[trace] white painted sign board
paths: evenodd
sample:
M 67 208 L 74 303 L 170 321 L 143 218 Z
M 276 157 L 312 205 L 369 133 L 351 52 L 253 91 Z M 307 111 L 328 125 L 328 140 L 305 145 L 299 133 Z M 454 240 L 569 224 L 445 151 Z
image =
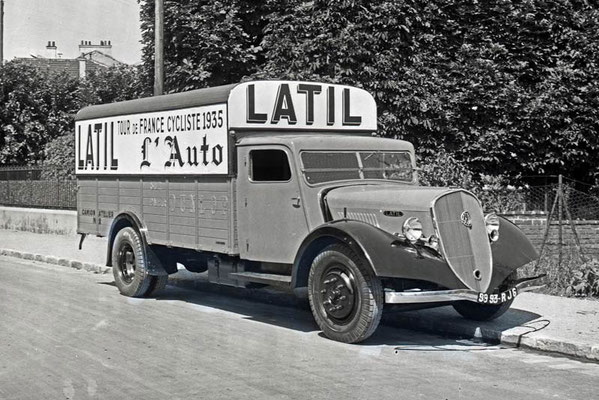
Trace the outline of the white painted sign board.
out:
M 139 114 L 127 115 L 81 121 L 76 122 L 76 170 L 78 174 L 145 174 L 152 175 L 175 174 L 228 174 L 227 108 L 224 103 L 215 105 Z
M 220 175 L 228 173 L 230 152 L 228 130 L 259 131 L 272 130 L 303 132 L 342 131 L 353 132 L 375 132 L 377 127 L 376 104 L 372 96 L 364 90 L 354 87 L 324 83 L 280 81 L 257 81 L 239 84 L 231 89 L 226 100 L 222 98 L 221 103 L 180 109 L 116 115 L 77 121 L 75 129 L 76 141 L 76 172 L 80 175 L 158 175 L 173 174 Z
M 309 82 L 259 81 L 243 83 L 237 86 L 231 91 L 228 102 L 230 113 L 230 129 L 285 129 L 320 131 L 326 130 L 363 131 L 376 131 L 377 127 L 376 104 L 372 96 L 364 90 L 354 87 L 333 84 Z

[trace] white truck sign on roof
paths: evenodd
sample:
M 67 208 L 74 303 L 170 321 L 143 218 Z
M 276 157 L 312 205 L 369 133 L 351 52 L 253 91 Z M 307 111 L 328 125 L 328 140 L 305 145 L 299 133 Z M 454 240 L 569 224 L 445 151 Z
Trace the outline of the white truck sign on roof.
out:
M 347 130 L 376 131 L 377 126 L 375 101 L 369 93 L 359 88 L 322 83 L 267 81 L 260 81 L 240 84 L 231 91 L 228 103 L 231 111 L 229 127 L 239 129 L 289 129 L 318 131 L 327 130 Z

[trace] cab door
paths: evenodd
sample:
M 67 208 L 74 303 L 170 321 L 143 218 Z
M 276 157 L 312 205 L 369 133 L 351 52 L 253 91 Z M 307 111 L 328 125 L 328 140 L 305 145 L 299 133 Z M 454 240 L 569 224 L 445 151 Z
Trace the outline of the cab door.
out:
M 279 263 L 292 263 L 302 241 L 309 232 L 302 199 L 300 195 L 299 178 L 293 160 L 292 153 L 285 146 L 238 146 L 238 157 L 237 201 L 239 250 L 242 258 L 252 260 Z

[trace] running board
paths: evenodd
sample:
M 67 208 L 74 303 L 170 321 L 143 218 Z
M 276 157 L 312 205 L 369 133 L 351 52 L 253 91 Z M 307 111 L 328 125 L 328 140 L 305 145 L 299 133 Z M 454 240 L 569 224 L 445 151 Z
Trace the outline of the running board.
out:
M 291 284 L 291 276 L 275 274 L 255 272 L 238 272 L 234 273 L 229 273 L 229 276 L 234 279 L 250 282 L 264 284 L 278 287 L 289 288 Z

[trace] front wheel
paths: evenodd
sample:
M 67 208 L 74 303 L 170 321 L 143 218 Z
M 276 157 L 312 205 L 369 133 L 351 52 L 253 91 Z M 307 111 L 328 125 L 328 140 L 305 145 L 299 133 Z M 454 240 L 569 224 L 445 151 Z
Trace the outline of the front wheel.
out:
M 324 249 L 313 261 L 308 280 L 310 306 L 316 322 L 327 337 L 341 342 L 352 343 L 363 341 L 374 333 L 381 319 L 384 300 L 381 282 L 374 274 L 367 261 L 346 246 L 339 244 L 335 244 Z
M 460 301 L 452 304 L 453 308 L 462 316 L 467 319 L 479 321 L 489 321 L 500 317 L 509 309 L 513 301 L 513 299 L 501 304 L 496 305 L 480 304 L 468 301 Z

